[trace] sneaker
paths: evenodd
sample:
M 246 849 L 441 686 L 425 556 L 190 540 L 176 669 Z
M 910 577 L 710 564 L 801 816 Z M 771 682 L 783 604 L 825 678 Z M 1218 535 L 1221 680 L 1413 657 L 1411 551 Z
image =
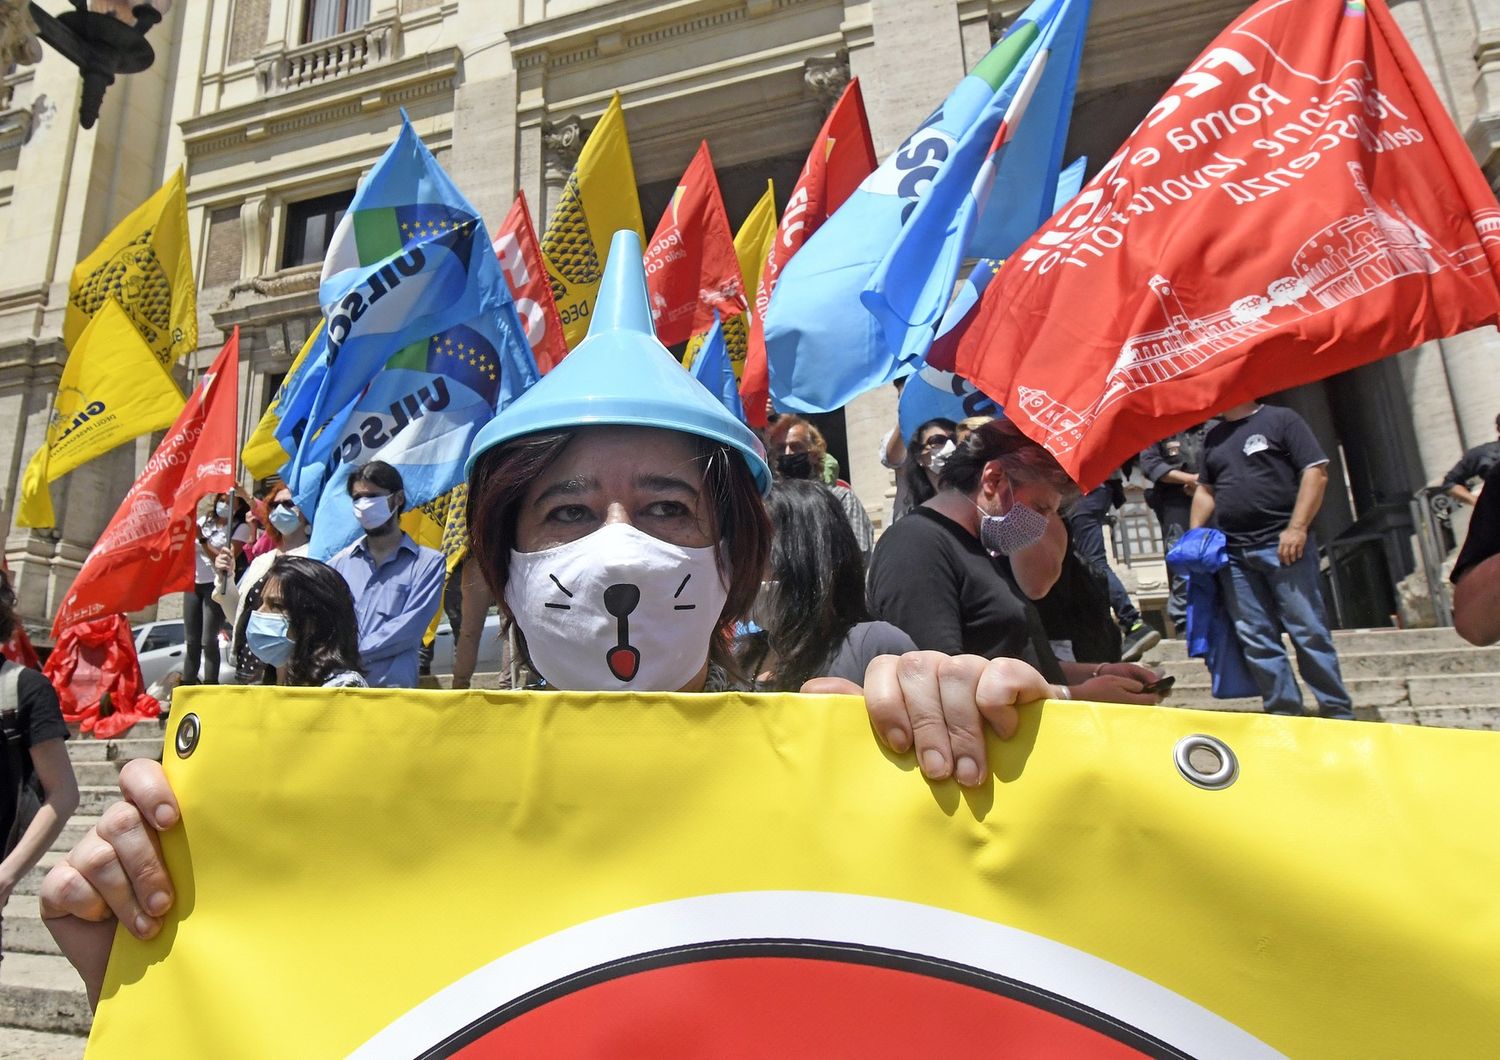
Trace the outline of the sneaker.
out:
M 1142 620 L 1138 620 L 1125 634 L 1122 646 L 1121 660 L 1125 662 L 1136 662 L 1161 641 L 1161 634 Z

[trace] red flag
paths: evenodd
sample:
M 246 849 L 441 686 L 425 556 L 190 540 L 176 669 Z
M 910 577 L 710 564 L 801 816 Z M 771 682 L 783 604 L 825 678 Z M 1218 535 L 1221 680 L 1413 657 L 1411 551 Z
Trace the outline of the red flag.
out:
M 65 627 L 113 612 L 129 612 L 145 607 L 170 592 L 191 590 L 193 583 L 196 506 L 205 494 L 233 489 L 239 364 L 237 327 L 122 502 L 117 512 L 86 559 L 55 618 L 52 635 L 56 638 Z
M 658 339 L 668 346 L 684 341 L 712 326 L 715 309 L 725 319 L 745 311 L 747 303 L 738 260 L 707 143 L 703 141 L 685 173 L 643 256 Z
M 752 426 L 765 427 L 769 388 L 763 318 L 782 267 L 816 230 L 878 165 L 857 77 L 852 79 L 842 93 L 816 138 L 784 212 L 756 292 L 745 364 L 740 389 L 747 420 Z
M 1009 259 L 984 294 L 978 316 L 958 346 L 957 371 L 1003 403 L 1019 427 L 1050 450 L 1082 486 L 1095 485 L 1141 447 L 1240 402 L 1339 372 L 1439 337 L 1494 323 L 1500 316 L 1500 209 L 1477 165 L 1381 0 L 1261 0 L 1223 33 L 1177 81 L 1097 177 Z
M 513 297 L 540 372 L 544 375 L 568 353 L 563 325 L 558 313 L 525 196 L 521 190 L 496 234 L 493 245 Z

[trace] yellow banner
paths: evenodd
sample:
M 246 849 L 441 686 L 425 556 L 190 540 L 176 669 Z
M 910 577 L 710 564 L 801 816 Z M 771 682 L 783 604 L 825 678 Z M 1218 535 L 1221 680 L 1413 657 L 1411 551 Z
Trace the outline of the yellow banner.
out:
M 320 319 L 294 359 L 261 419 L 246 441 L 242 451 L 242 464 L 253 479 L 262 479 L 279 473 L 292 456 L 276 436 L 280 428 L 284 403 L 304 381 L 304 370 L 326 322 Z
M 183 817 L 163 842 L 179 898 L 162 934 L 148 944 L 117 938 L 89 1056 L 437 1056 L 473 1044 L 476 1056 L 924 1056 L 966 1052 L 997 1056 L 1396 1057 L 1477 1056 L 1492 1053 L 1500 1001 L 1499 737 L 1486 732 L 1056 702 L 1024 708 L 1016 738 L 991 744 L 993 778 L 980 790 L 924 782 L 912 760 L 877 748 L 860 700 L 839 697 L 190 689 L 175 699 L 164 759 Z
M 167 366 L 197 347 L 197 308 L 188 229 L 183 173 L 180 167 L 148 200 L 129 214 L 72 272 L 64 324 L 64 341 L 71 351 L 91 319 L 110 298 L 116 300 L 161 363 Z
M 24 472 L 16 522 L 22 527 L 51 527 L 55 520 L 47 484 L 131 439 L 172 425 L 186 401 L 174 380 L 142 340 L 134 325 L 113 299 L 107 299 L 72 348 L 61 375 L 44 445 L 36 451 Z
M 620 96 L 616 94 L 590 133 L 549 220 L 540 243 L 568 348 L 574 348 L 586 335 L 607 252 L 615 231 L 632 228 L 644 242 L 645 237 Z

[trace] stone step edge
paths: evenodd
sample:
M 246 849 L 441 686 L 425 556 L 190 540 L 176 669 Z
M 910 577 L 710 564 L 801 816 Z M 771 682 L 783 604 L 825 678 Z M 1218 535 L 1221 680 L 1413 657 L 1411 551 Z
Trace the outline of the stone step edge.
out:
M 15 1027 L 31 1030 L 85 1036 L 89 1033 L 92 1017 L 86 993 L 81 987 L 76 991 L 31 987 L 15 984 L 0 985 L 0 1027 Z

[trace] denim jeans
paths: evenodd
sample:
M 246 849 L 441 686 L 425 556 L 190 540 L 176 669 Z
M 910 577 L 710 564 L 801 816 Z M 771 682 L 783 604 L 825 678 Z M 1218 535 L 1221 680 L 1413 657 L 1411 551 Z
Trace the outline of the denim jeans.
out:
M 1282 566 L 1276 544 L 1247 548 L 1230 547 L 1228 570 L 1228 603 L 1245 656 L 1269 713 L 1300 715 L 1304 712 L 1301 693 L 1280 637 L 1283 629 L 1292 640 L 1301 676 L 1312 692 L 1324 717 L 1352 718 L 1352 701 L 1343 683 L 1322 600 L 1315 542 L 1310 536 L 1303 556 L 1294 565 Z
M 1123 584 L 1108 563 L 1103 531 L 1110 509 L 1109 488 L 1102 486 L 1079 498 L 1069 515 L 1068 521 L 1073 537 L 1073 550 L 1084 562 L 1099 571 L 1106 579 L 1111 606 L 1120 625 L 1128 631 L 1141 619 L 1140 613 L 1131 600 Z
M 1174 498 L 1171 502 L 1158 504 L 1155 510 L 1161 529 L 1165 551 L 1169 552 L 1190 526 L 1190 503 L 1185 495 L 1180 502 Z M 1187 583 L 1187 574 L 1169 569 L 1170 593 L 1167 611 L 1177 637 L 1186 637 Z

